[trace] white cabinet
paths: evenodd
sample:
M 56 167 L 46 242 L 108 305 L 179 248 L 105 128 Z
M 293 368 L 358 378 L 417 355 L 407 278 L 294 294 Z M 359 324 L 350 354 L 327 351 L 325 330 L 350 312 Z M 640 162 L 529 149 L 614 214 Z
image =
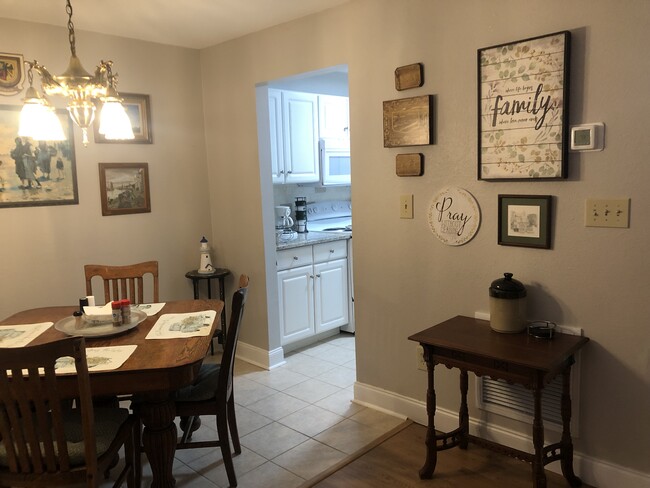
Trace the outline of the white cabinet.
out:
M 318 96 L 314 94 L 288 91 L 281 91 L 282 109 L 282 138 L 283 142 L 282 159 L 278 161 L 278 179 L 285 183 L 300 183 L 317 182 L 319 177 L 318 124 Z
M 323 95 L 319 95 L 318 99 L 319 107 L 319 138 L 347 139 L 349 148 L 349 98 L 343 96 Z
M 270 89 L 268 91 L 269 116 L 270 138 L 270 156 L 271 162 L 273 183 L 284 183 L 284 156 L 283 145 L 284 147 L 282 124 L 282 99 L 280 90 Z
M 318 334 L 325 331 L 348 324 L 349 320 L 349 304 L 350 300 L 348 280 L 347 241 L 342 240 L 278 251 L 277 256 L 279 301 L 281 333 L 283 345 Z

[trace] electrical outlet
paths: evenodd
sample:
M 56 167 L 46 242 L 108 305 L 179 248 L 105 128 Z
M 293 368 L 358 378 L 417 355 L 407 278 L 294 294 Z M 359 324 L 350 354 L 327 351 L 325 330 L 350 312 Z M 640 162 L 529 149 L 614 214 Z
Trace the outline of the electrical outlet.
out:
M 413 219 L 413 194 L 407 195 L 400 195 L 400 218 L 405 219 Z
M 592 227 L 604 227 L 629 228 L 629 216 L 630 198 L 616 199 L 600 199 L 590 198 L 586 200 L 585 209 L 585 226 Z
M 416 347 L 417 361 L 417 368 L 418 370 L 427 371 L 427 367 L 426 363 L 424 359 L 424 351 L 423 346 L 418 344 Z

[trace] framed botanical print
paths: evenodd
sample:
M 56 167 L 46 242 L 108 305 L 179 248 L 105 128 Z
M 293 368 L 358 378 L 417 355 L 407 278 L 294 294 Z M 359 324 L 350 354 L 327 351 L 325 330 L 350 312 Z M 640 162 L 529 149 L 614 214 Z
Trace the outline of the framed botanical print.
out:
M 498 244 L 502 245 L 540 248 L 549 249 L 551 245 L 551 217 L 552 195 L 498 195 Z
M 567 165 L 569 144 L 568 131 L 570 32 L 565 31 L 557 33 L 489 47 L 478 50 L 478 179 L 485 180 L 561 179 L 567 177 Z

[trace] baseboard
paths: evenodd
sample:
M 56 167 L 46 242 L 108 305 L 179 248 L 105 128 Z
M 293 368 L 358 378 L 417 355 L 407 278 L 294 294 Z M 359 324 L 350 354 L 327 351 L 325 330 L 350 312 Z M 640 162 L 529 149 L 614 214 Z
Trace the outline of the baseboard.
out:
M 238 340 L 237 351 L 237 358 L 255 365 L 267 370 L 270 370 L 282 365 L 285 364 L 284 356 L 284 352 L 281 347 L 270 351 L 239 341 Z
M 587 484 L 601 488 L 650 488 L 650 473 L 644 473 L 588 456 L 576 451 L 574 455 L 574 469 L 577 475 Z M 405 416 L 417 423 L 423 425 L 427 425 L 426 403 L 366 384 L 356 382 L 354 386 L 354 402 L 389 412 L 398 416 Z M 486 422 L 470 419 L 470 433 L 522 451 L 530 452 L 532 445 L 532 437 L 517 431 L 492 425 Z M 436 411 L 435 420 L 436 429 L 447 432 L 458 427 L 458 413 L 450 410 L 438 407 Z M 546 466 L 549 471 L 561 474 L 559 461 Z

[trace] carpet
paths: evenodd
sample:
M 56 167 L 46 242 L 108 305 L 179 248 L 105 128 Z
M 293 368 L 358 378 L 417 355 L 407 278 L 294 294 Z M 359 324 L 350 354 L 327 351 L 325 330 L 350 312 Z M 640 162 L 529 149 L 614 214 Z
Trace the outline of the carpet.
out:
M 370 451 L 398 433 L 413 423 L 410 419 L 405 421 L 358 450 L 348 456 L 321 473 L 302 483 L 298 488 L 310 488 L 327 478 L 331 475 Z

